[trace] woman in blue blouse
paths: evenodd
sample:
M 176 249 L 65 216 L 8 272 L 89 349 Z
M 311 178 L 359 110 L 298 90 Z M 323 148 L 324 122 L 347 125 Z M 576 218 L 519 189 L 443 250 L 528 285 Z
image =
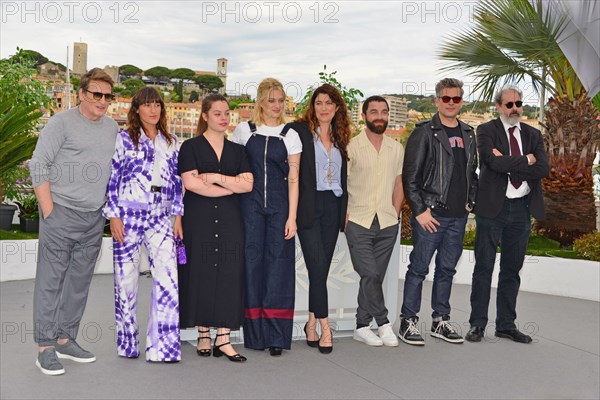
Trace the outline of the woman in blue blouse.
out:
M 321 353 L 330 353 L 333 347 L 331 330 L 328 319 L 327 279 L 339 232 L 344 230 L 348 197 L 346 187 L 347 165 L 347 146 L 351 137 L 351 129 L 347 107 L 338 90 L 329 84 L 324 84 L 315 90 L 303 117 L 291 125 L 299 134 L 304 149 L 300 166 L 300 190 L 297 217 L 298 234 L 309 277 L 309 318 L 304 328 L 308 346 L 318 347 Z M 317 321 L 319 322 L 321 335 L 316 334 Z

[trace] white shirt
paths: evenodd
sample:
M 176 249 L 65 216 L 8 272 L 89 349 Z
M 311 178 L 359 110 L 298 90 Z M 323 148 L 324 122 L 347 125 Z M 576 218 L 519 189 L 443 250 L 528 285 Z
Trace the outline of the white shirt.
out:
M 289 129 L 286 135 L 283 139 L 285 145 L 288 153 L 288 155 L 298 154 L 302 152 L 302 143 L 297 132 L 293 129 Z M 247 142 L 252 135 L 248 122 L 240 122 L 234 131 L 231 140 L 234 142 L 245 146 Z M 285 124 L 282 124 L 274 127 L 263 125 L 257 125 L 257 129 L 256 133 L 264 136 L 279 137 Z
M 525 196 L 529 194 L 531 190 L 527 182 L 528 181 L 523 181 L 520 187 L 517 189 L 511 184 L 509 175 L 507 188 L 506 193 L 506 197 L 510 199 L 520 198 Z M 513 133 L 517 141 L 519 147 L 523 156 L 527 156 L 523 153 L 523 149 L 521 137 L 521 128 L 520 123 L 515 124 L 517 125 L 512 125 L 516 128 Z M 509 153 L 510 151 L 510 134 L 508 130 L 511 126 L 502 122 L 509 145 Z

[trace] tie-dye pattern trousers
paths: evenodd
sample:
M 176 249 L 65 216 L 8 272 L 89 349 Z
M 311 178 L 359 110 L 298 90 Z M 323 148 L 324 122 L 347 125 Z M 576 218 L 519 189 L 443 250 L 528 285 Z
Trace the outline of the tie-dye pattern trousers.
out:
M 117 352 L 119 356 L 134 358 L 139 356 L 138 326 L 136 312 L 141 244 L 146 245 L 153 282 L 145 352 L 147 361 L 177 361 L 181 360 L 180 338 L 177 263 L 173 231 L 168 211 L 160 206 L 160 195 L 157 195 L 149 210 L 137 210 L 123 209 L 122 216 L 125 232 L 123 244 L 113 240 L 114 249 L 116 330 L 117 334 Z

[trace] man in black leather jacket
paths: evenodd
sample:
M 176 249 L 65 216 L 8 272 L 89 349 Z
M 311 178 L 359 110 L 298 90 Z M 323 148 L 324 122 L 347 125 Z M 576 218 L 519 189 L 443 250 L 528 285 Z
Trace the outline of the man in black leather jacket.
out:
M 430 335 L 452 343 L 462 343 L 463 339 L 450 324 L 450 297 L 452 280 L 463 249 L 463 241 L 468 214 L 473 208 L 477 186 L 477 157 L 475 135 L 472 128 L 458 120 L 457 116 L 463 104 L 463 83 L 457 79 L 447 78 L 437 83 L 435 103 L 438 111 L 431 120 L 419 123 L 408 140 L 403 168 L 403 185 L 412 213 L 411 224 L 414 245 L 405 279 L 399 338 L 408 344 L 421 345 L 425 343 L 417 327 L 418 315 L 421 305 L 422 283 L 429 271 L 429 267 L 433 254 L 437 251 L 431 304 L 433 321 Z

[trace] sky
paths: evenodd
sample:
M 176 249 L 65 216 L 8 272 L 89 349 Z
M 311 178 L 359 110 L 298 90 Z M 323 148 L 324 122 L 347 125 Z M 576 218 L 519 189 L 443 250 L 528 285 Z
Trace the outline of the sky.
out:
M 51 60 L 65 64 L 68 45 L 72 64 L 73 42 L 82 41 L 88 43 L 88 69 L 96 66 L 132 64 L 144 69 L 160 65 L 173 69 L 183 67 L 195 70 L 216 71 L 216 58 L 228 58 L 227 92 L 231 94 L 249 93 L 254 96 L 257 84 L 267 76 L 278 78 L 284 85 L 288 94 L 299 100 L 307 86 L 318 82 L 318 73 L 327 65 L 327 71 L 337 71 L 337 77 L 346 87 L 360 89 L 365 95 L 397 93 L 430 95 L 434 93 L 435 82 L 450 74 L 439 71 L 445 64 L 436 57 L 445 38 L 469 28 L 477 0 L 441 1 L 146 1 L 16 1 L 0 0 L 0 59 L 14 54 L 16 47 L 38 51 Z M 474 82 L 469 75 L 456 71 L 450 75 L 464 80 L 467 100 Z

